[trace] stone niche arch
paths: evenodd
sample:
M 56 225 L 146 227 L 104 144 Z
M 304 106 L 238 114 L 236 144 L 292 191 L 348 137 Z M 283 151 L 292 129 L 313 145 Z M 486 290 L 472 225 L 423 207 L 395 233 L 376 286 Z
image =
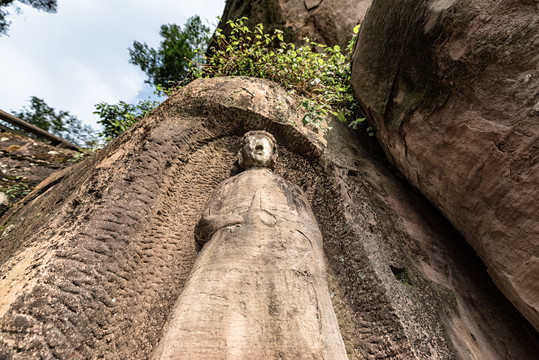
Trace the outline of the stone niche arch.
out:
M 1 219 L 0 268 L 0 358 L 148 358 L 159 341 L 164 326 L 196 258 L 193 230 L 214 188 L 239 170 L 235 158 L 243 134 L 249 130 L 266 130 L 275 136 L 279 145 L 279 161 L 274 173 L 301 187 L 310 202 L 323 235 L 330 291 L 349 358 L 393 357 L 401 359 L 501 354 L 507 349 L 519 359 L 532 359 L 537 352 L 537 336 L 487 279 L 470 251 L 463 256 L 460 236 L 392 174 L 383 161 L 365 151 L 346 129 L 335 125 L 331 138 L 291 123 L 301 124 L 294 101 L 274 83 L 257 79 L 236 77 L 197 80 L 179 91 L 140 122 L 93 157 L 46 180 Z

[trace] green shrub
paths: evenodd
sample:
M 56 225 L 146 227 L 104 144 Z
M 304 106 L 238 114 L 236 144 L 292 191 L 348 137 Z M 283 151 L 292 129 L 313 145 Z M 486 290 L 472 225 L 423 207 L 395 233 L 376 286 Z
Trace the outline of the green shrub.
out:
M 246 17 L 226 23 L 231 27 L 231 35 L 224 35 L 218 28 L 215 35 L 215 45 L 210 48 L 205 64 L 192 63 L 190 78 L 229 76 L 248 76 L 269 79 L 279 84 L 300 99 L 299 106 L 304 109 L 303 124 L 312 124 L 318 129 L 323 118 L 331 114 L 355 129 L 364 119 L 359 116 L 359 107 L 353 96 L 350 81 L 351 73 L 349 56 L 344 55 L 339 46 L 329 47 L 304 39 L 306 45 L 300 46 L 283 42 L 282 30 L 275 30 L 272 35 L 264 33 L 263 24 L 258 24 L 253 31 L 245 25 Z M 357 36 L 355 34 L 348 47 L 349 55 Z M 359 25 L 353 31 L 357 35 Z
M 191 60 L 190 69 L 184 80 L 175 87 L 166 88 L 161 85 L 157 86 L 156 93 L 169 96 L 179 87 L 195 79 L 225 76 L 248 76 L 268 79 L 277 83 L 298 99 L 299 106 L 304 112 L 302 120 L 304 125 L 311 124 L 316 128 L 320 127 L 323 118 L 331 115 L 343 122 L 347 122 L 351 128 L 356 129 L 365 120 L 360 115 L 359 105 L 354 99 L 350 82 L 351 75 L 350 56 L 359 29 L 359 25 L 354 28 L 354 35 L 348 46 L 348 55 L 343 54 L 339 46 L 328 47 L 311 41 L 306 38 L 303 47 L 283 42 L 283 32 L 277 29 L 271 34 L 264 33 L 263 24 L 258 24 L 253 31 L 245 25 L 247 17 L 228 22 L 231 28 L 230 36 L 217 29 L 214 38 L 214 44 L 204 57 L 199 49 L 194 49 L 194 58 L 204 58 L 202 63 Z M 113 105 L 103 103 L 97 104 L 95 113 L 99 115 L 104 129 L 101 134 L 108 142 L 122 133 L 155 107 L 159 102 L 147 100 L 134 105 L 123 102 Z
M 124 132 L 157 106 L 160 102 L 151 100 L 141 100 L 136 104 L 129 104 L 121 100 L 118 104 L 110 104 L 103 102 L 95 105 L 96 111 L 93 112 L 101 118 L 97 122 L 103 126 L 103 130 L 99 135 L 105 138 L 105 141 L 108 142 L 115 138 Z

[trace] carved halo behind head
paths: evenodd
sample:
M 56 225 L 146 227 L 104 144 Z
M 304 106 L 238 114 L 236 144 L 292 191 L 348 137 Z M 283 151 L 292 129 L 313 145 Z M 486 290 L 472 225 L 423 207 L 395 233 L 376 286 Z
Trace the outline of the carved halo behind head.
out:
M 265 131 L 257 130 L 253 130 L 245 133 L 242 139 L 242 146 L 238 152 L 238 162 L 241 167 L 245 169 L 252 167 L 267 167 L 273 170 L 278 156 L 277 145 L 276 141 L 273 135 Z M 264 165 L 257 164 L 250 153 L 250 137 L 261 138 L 267 138 L 272 146 L 271 153 L 271 157 L 269 163 Z

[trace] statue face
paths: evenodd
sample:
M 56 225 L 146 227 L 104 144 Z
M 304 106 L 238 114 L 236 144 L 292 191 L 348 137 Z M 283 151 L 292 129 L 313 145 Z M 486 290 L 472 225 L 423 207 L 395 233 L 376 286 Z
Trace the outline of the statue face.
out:
M 244 143 L 243 152 L 244 160 L 246 167 L 270 167 L 272 155 L 273 155 L 273 144 L 271 140 L 267 137 L 263 136 L 258 136 L 254 135 L 246 138 Z

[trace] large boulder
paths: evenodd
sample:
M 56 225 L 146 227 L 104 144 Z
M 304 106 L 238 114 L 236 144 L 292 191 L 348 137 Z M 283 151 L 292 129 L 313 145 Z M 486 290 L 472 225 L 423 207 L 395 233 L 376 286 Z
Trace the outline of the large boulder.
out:
M 246 16 L 251 27 L 259 23 L 264 24 L 269 30 L 278 29 L 283 30 L 287 41 L 296 43 L 301 42 L 303 38 L 307 37 L 313 41 L 332 46 L 337 44 L 344 48 L 353 35 L 352 30 L 363 18 L 372 0 L 258 0 L 229 0 L 226 4 L 221 21 L 220 28 L 226 29 L 226 20 L 233 20 Z
M 301 124 L 296 102 L 276 85 L 264 80 L 239 77 L 197 80 L 179 91 L 134 127 L 92 157 L 47 179 L 0 220 L 0 359 L 69 358 L 143 359 L 151 357 L 160 341 L 196 257 L 194 229 L 215 186 L 239 172 L 236 155 L 245 131 L 265 129 L 274 135 L 279 146 L 279 159 L 274 173 L 302 188 L 317 220 L 322 236 L 332 300 L 349 359 L 393 358 L 398 359 L 534 359 L 539 350 L 539 336 L 499 292 L 482 269 L 480 261 L 441 216 L 397 178 L 379 153 L 368 150 L 376 144 L 360 143 L 350 129 L 335 123 L 330 137 L 291 123 Z M 244 301 L 258 301 L 256 293 Z
M 353 58 L 352 80 L 354 91 L 376 128 L 377 135 L 389 159 L 457 228 L 483 259 L 491 276 L 502 291 L 535 327 L 539 329 L 539 203 L 537 199 L 539 181 L 538 155 L 539 151 L 539 9 L 536 1 L 522 0 L 496 2 L 481 0 L 464 1 L 408 0 L 397 2 L 374 0 L 363 23 Z

